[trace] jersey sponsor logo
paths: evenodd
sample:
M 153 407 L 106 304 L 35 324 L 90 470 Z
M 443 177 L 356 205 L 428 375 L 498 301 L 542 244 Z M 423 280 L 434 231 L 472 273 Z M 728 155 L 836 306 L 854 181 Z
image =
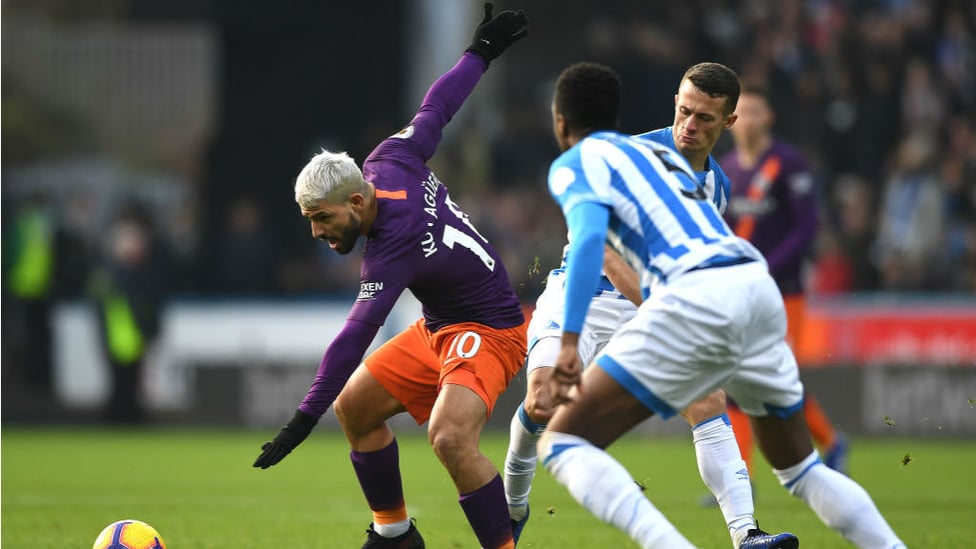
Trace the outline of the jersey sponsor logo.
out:
M 383 290 L 384 284 L 383 282 L 368 282 L 361 282 L 359 291 L 357 301 L 370 301 L 374 299 L 379 292 Z
M 732 198 L 729 204 L 729 210 L 736 216 L 750 216 L 759 217 L 768 214 L 776 209 L 777 202 L 774 198 L 767 196 L 758 201 L 748 197 L 741 196 Z

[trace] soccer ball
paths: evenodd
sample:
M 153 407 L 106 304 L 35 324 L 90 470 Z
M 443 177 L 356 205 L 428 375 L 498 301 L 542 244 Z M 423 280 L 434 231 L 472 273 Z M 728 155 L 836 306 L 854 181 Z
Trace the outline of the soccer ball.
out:
M 115 522 L 105 527 L 94 542 L 93 549 L 166 549 L 166 546 L 160 535 L 151 525 L 138 520 L 128 519 Z

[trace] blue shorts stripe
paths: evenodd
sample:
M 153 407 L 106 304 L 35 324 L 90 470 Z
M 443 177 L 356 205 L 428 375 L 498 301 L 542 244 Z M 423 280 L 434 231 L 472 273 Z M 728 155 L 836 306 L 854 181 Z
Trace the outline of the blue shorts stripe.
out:
M 693 430 L 699 427 L 718 419 L 721 419 L 726 425 L 731 426 L 731 422 L 727 414 L 723 413 L 704 420 L 698 423 L 692 427 Z
M 595 363 L 650 410 L 657 414 L 663 419 L 667 419 L 677 414 L 673 408 L 655 395 L 608 355 L 604 354 L 597 358 Z
M 767 404 L 763 404 L 769 414 L 780 418 L 785 419 L 790 417 L 802 409 L 804 404 L 804 399 L 802 399 L 796 404 L 786 407 L 780 407 Z
M 521 424 L 531 433 L 538 434 L 545 430 L 547 424 L 538 424 L 532 421 L 525 410 L 523 402 L 518 409 L 518 417 Z

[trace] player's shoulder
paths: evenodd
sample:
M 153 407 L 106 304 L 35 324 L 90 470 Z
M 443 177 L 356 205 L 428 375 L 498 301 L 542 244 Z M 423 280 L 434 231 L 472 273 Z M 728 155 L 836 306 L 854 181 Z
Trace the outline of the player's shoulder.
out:
M 419 146 L 414 140 L 416 130 L 414 125 L 410 124 L 397 132 L 385 138 L 377 144 L 364 162 L 390 161 L 399 162 L 411 162 L 416 161 L 423 162 L 419 155 Z
M 632 137 L 638 139 L 650 141 L 674 149 L 674 145 L 672 137 L 671 127 L 665 127 L 636 134 Z

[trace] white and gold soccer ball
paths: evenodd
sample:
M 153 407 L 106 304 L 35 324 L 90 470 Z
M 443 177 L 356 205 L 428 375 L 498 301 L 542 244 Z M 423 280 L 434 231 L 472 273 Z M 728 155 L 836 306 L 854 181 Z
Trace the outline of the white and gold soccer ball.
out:
M 127 519 L 114 522 L 105 527 L 94 542 L 93 549 L 166 549 L 166 545 L 159 533 L 150 525 L 142 521 L 131 519 Z

